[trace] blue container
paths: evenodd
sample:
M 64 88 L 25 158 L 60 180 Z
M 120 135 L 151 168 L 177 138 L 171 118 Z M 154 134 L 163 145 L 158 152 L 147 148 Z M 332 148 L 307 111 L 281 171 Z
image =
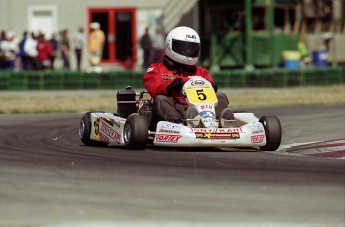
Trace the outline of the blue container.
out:
M 318 50 L 313 52 L 313 62 L 316 67 L 328 67 L 328 54 L 326 50 Z
M 299 69 L 300 67 L 300 61 L 298 60 L 284 60 L 283 63 L 283 67 L 286 69 L 294 70 L 295 69 Z

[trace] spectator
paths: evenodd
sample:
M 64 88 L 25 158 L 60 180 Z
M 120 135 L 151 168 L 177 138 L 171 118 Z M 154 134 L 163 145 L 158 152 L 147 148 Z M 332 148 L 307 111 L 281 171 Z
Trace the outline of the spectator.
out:
M 58 42 L 56 38 L 56 35 L 53 33 L 50 40 L 49 41 L 52 47 L 52 54 L 50 60 L 51 70 L 54 70 L 55 69 L 54 65 L 56 56 L 57 56 L 58 52 Z
M 17 45 L 14 40 L 15 36 L 13 32 L 12 31 L 8 31 L 6 34 L 6 38 L 5 39 L 1 41 L 0 48 L 2 50 L 3 54 L 3 58 L 1 62 L 0 63 L 0 69 L 5 70 L 15 70 L 15 66 L 16 58 L 18 52 L 18 48 Z
M 89 36 L 89 46 L 88 44 L 90 55 L 90 62 L 92 66 L 99 66 L 102 58 L 103 49 L 104 47 L 105 37 L 104 32 L 100 29 L 100 25 L 98 22 L 94 22 L 90 24 L 91 32 Z
M 19 44 L 19 53 L 21 68 L 21 70 L 30 70 L 31 68 L 31 61 L 30 57 L 26 51 L 25 50 L 25 44 L 28 38 L 27 35 L 27 31 L 25 31 L 24 30 L 22 39 Z
M 1 42 L 1 41 L 6 39 L 6 31 L 1 31 L 0 34 L 0 44 Z
M 1 44 L 3 40 L 4 42 L 6 39 L 6 31 L 1 31 L 0 36 L 0 70 L 3 63 L 5 56 L 4 57 L 4 52 L 1 48 Z
M 162 62 L 162 58 L 165 45 L 165 40 L 164 36 L 161 31 L 161 29 L 157 27 L 156 30 L 155 34 L 152 38 L 153 57 L 153 62 L 157 63 L 161 63 Z
M 142 68 L 146 70 L 151 63 L 150 55 L 151 53 L 152 43 L 148 30 L 148 28 L 145 29 L 145 34 L 141 37 L 140 42 L 141 47 L 143 50 L 143 63 Z
M 84 33 L 84 29 L 85 28 L 81 27 L 78 29 L 78 33 L 76 34 L 75 35 L 73 40 L 74 42 L 75 53 L 77 62 L 77 70 L 80 71 L 81 69 L 81 63 L 82 55 L 82 51 L 86 43 Z
M 68 31 L 69 30 L 65 29 L 61 32 L 61 42 L 60 40 L 61 47 L 61 51 L 63 62 L 63 69 L 70 69 L 70 44 L 68 36 Z
M 38 62 L 37 55 L 38 57 L 37 44 L 37 37 L 35 33 L 33 32 L 32 31 L 31 36 L 28 36 L 26 41 L 24 45 L 24 51 L 28 54 L 29 58 L 29 68 L 32 70 L 37 70 L 38 68 Z
M 51 57 L 53 54 L 53 49 L 51 43 L 45 39 L 45 37 L 43 33 L 42 32 L 39 36 L 38 42 L 37 45 L 38 56 L 39 68 L 40 70 L 49 69 L 51 68 Z

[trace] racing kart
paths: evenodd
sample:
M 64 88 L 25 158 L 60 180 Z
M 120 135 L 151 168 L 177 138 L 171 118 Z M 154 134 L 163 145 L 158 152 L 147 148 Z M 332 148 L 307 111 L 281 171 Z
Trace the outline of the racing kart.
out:
M 130 149 L 144 149 L 148 143 L 156 146 L 181 147 L 258 147 L 262 150 L 272 151 L 277 150 L 281 143 L 282 131 L 280 122 L 278 118 L 274 116 L 262 116 L 259 120 L 253 113 L 245 112 L 233 112 L 233 120 L 225 120 L 220 117 L 216 118 L 215 108 L 218 102 L 216 94 L 210 82 L 198 76 L 192 76 L 184 85 L 181 92 L 185 96 L 190 108 L 195 108 L 198 114 L 198 118 L 186 119 L 184 125 L 166 121 L 160 121 L 152 124 L 152 112 L 153 100 L 146 91 L 137 93 L 129 86 L 124 89 L 117 92 L 117 113 L 92 112 L 88 112 L 83 115 L 80 121 L 79 134 L 81 141 L 88 146 L 107 146 L 109 143 L 115 145 L 124 146 Z M 232 121 L 231 124 L 224 124 L 224 121 Z

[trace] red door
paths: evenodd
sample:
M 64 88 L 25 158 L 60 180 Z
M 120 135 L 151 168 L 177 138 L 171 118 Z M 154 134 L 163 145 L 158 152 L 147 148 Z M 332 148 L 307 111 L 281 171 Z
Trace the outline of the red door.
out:
M 93 22 L 99 22 L 104 33 L 106 38 L 105 44 L 102 56 L 102 63 L 114 63 L 123 61 L 127 59 L 127 58 L 131 58 L 134 63 L 137 59 L 136 37 L 135 20 L 136 22 L 135 13 L 135 9 L 131 8 L 89 8 L 89 24 Z

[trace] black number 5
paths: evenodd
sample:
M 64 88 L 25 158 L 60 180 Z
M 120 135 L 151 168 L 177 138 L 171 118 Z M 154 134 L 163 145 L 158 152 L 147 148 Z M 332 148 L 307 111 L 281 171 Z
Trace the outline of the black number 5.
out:
M 94 123 L 95 130 L 95 134 L 98 135 L 99 133 L 100 119 L 97 119 Z
M 206 100 L 207 97 L 206 96 L 204 92 L 203 94 L 203 89 L 199 89 L 201 90 L 196 90 L 198 97 L 198 99 L 202 101 Z

